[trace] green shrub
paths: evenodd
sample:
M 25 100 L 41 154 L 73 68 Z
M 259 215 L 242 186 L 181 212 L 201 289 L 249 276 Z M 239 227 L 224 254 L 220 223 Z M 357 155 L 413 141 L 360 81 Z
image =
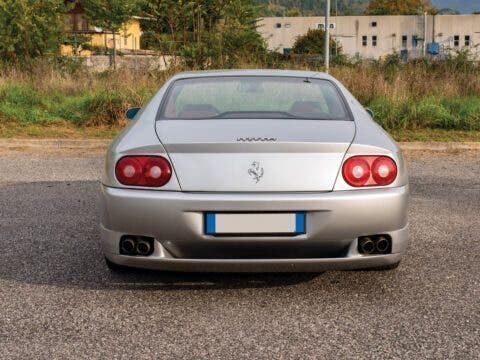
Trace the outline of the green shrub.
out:
M 0 116 L 5 119 L 17 121 L 21 123 L 42 122 L 46 122 L 54 120 L 53 115 L 49 112 L 48 99 L 43 96 L 30 85 L 4 85 L 0 90 Z
M 470 130 L 480 130 L 480 65 L 465 60 L 465 55 L 459 55 L 446 61 L 418 60 L 402 64 L 393 56 L 385 60 L 370 62 L 352 61 L 346 66 L 332 66 L 332 75 L 339 79 L 363 104 L 374 111 L 376 121 L 387 130 L 443 129 Z M 150 70 L 137 71 L 125 69 L 95 73 L 89 71 L 79 63 L 59 58 L 48 61 L 35 60 L 35 65 L 28 69 L 0 64 L 0 122 L 13 121 L 22 124 L 41 124 L 64 121 L 80 126 L 97 125 L 113 125 L 123 122 L 125 110 L 130 107 L 143 105 L 156 90 L 176 71 L 189 70 L 186 65 L 173 67 L 166 71 Z M 280 54 L 267 52 L 253 64 L 251 59 L 239 64 L 241 68 L 285 68 L 307 70 L 315 66 L 295 63 Z M 210 64 L 202 52 L 208 50 L 200 47 L 187 49 L 192 53 L 188 59 L 193 62 L 189 66 L 200 67 Z M 243 60 L 232 57 L 220 59 L 226 64 Z M 221 63 L 217 62 L 207 67 L 220 67 Z
M 368 106 L 374 112 L 376 121 L 383 127 L 388 130 L 411 129 L 425 129 L 427 128 L 436 129 L 476 130 L 480 130 L 480 98 L 476 97 L 448 98 L 446 97 L 424 97 L 426 98 L 416 99 L 411 98 L 402 100 L 395 99 L 379 98 L 371 102 Z

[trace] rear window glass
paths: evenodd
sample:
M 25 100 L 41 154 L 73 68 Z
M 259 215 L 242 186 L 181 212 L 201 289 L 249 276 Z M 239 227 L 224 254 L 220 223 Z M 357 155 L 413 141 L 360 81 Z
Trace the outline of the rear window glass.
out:
M 210 77 L 183 79 L 175 81 L 169 90 L 160 113 L 163 119 L 218 119 L 267 118 L 282 119 L 350 120 L 345 104 L 336 87 L 328 80 L 282 77 L 237 76 L 239 77 Z

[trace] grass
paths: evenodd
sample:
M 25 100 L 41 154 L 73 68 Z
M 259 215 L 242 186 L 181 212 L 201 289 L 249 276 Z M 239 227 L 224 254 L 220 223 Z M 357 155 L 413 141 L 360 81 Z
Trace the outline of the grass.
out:
M 368 106 L 374 112 L 376 121 L 383 127 L 388 130 L 398 130 L 402 129 L 407 130 L 430 129 L 459 130 L 480 130 L 480 97 L 471 96 L 467 97 L 452 98 L 441 96 L 436 97 L 432 96 L 427 96 L 416 100 L 412 99 L 397 99 L 379 98 L 372 101 Z
M 124 128 L 120 124 L 112 126 L 77 126 L 71 123 L 62 121 L 45 124 L 29 124 L 13 122 L 0 122 L 0 138 L 55 138 L 59 139 L 63 138 L 76 139 L 112 139 Z
M 0 123 L 0 138 L 54 138 L 85 139 L 112 139 L 124 128 L 120 124 L 112 126 L 92 126 L 80 127 L 67 122 L 55 122 L 47 124 L 21 124 L 14 122 Z M 430 141 L 441 142 L 480 142 L 480 131 L 444 130 L 446 129 L 419 129 L 415 130 L 393 130 L 389 132 L 396 141 L 407 142 L 426 142 Z
M 83 69 L 74 72 L 62 71 L 46 63 L 40 63 L 27 72 L 10 67 L 0 67 L 0 137 L 75 137 L 111 138 L 120 130 L 125 122 L 123 115 L 127 108 L 144 104 L 165 81 L 177 71 L 186 69 L 171 69 L 167 71 L 142 71 L 122 70 L 93 73 Z M 394 61 L 366 63 L 332 67 L 332 75 L 339 79 L 359 100 L 362 104 L 372 109 L 378 122 L 398 140 L 417 141 L 433 140 L 438 141 L 479 141 L 480 123 L 480 66 L 459 55 L 457 58 L 439 62 L 420 61 L 403 64 Z M 298 69 L 317 69 L 311 65 L 284 63 L 277 66 Z M 265 64 L 244 64 L 243 68 L 262 68 Z
M 71 93 L 66 92 L 61 87 L 52 89 L 44 89 L 36 87 L 32 84 L 8 82 L 0 85 L 0 121 L 15 122 L 22 124 L 46 124 L 65 121 L 78 126 L 114 125 L 122 121 L 124 112 L 128 107 L 145 103 L 153 92 L 145 89 L 132 87 L 120 87 L 114 84 L 110 85 L 107 79 L 105 84 L 97 83 L 92 88 L 80 89 Z
M 446 129 L 419 129 L 415 130 L 394 130 L 390 131 L 391 136 L 397 141 L 404 142 L 480 142 L 480 131 L 444 130 Z

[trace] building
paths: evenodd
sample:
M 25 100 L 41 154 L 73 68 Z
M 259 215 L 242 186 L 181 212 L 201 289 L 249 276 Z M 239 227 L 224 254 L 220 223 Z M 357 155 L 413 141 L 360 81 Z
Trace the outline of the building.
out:
M 74 43 L 77 35 L 80 43 L 80 38 L 88 38 L 87 42 L 90 48 L 104 48 L 106 47 L 113 48 L 113 33 L 107 29 L 103 29 L 92 26 L 89 22 L 86 16 L 85 11 L 80 1 L 68 1 L 75 2 L 74 7 L 68 12 L 66 20 L 66 30 L 69 35 L 70 41 Z M 121 31 L 115 34 L 117 50 L 135 51 L 140 49 L 140 38 L 142 33 L 140 26 L 140 18 L 134 17 L 126 23 Z M 62 55 L 73 55 L 76 47 L 70 44 L 63 44 L 60 50 Z M 80 48 L 77 51 L 79 56 L 91 56 L 91 51 Z
M 406 53 L 410 57 L 417 57 L 422 56 L 424 52 L 433 55 L 445 53 L 453 49 L 470 48 L 473 53 L 480 57 L 480 23 L 480 15 L 466 15 L 372 16 L 344 16 L 332 17 L 330 27 L 332 38 L 338 41 L 342 46 L 344 53 L 350 56 L 358 56 L 366 58 L 379 58 L 394 52 Z M 266 17 L 259 22 L 259 30 L 267 41 L 269 49 L 286 53 L 293 45 L 297 37 L 304 34 L 310 29 L 324 28 L 324 17 Z

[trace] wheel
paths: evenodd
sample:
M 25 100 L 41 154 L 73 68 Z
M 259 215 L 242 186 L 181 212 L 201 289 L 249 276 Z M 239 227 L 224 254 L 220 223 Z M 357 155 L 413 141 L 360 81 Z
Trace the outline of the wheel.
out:
M 115 263 L 112 262 L 105 257 L 105 260 L 106 264 L 110 271 L 111 271 L 115 273 L 123 273 L 130 270 L 130 268 L 125 266 L 119 265 Z

